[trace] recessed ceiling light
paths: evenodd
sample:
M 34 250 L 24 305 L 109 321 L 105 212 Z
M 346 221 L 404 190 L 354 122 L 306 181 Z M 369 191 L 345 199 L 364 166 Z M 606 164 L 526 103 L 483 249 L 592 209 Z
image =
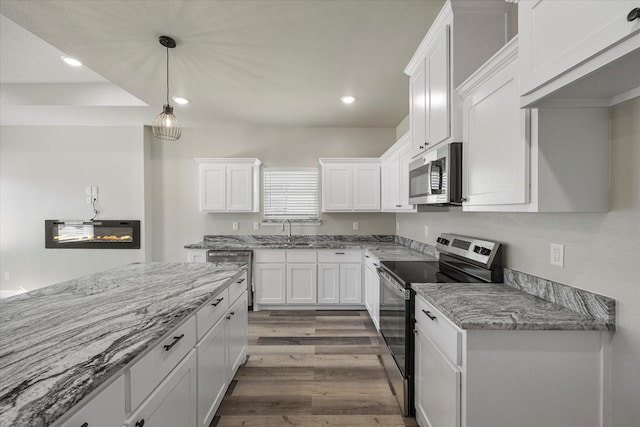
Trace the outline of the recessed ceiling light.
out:
M 76 59 L 71 57 L 63 56 L 60 58 L 66 63 L 71 66 L 75 67 L 79 67 L 82 66 L 82 63 Z
M 352 96 L 342 96 L 340 99 L 342 103 L 347 104 L 352 104 L 354 101 L 355 103 L 356 98 Z
M 173 96 L 172 99 L 178 104 L 184 105 L 189 103 L 189 100 L 186 98 L 178 96 Z

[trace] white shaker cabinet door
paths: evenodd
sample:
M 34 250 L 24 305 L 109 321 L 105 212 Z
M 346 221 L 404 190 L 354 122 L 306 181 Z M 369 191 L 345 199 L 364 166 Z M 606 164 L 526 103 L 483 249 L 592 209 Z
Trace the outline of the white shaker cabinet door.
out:
M 451 136 L 450 79 L 451 74 L 450 59 L 450 42 L 449 37 L 450 29 L 449 25 L 445 25 L 439 32 L 427 54 L 428 100 L 427 115 L 426 136 L 428 149 L 446 140 Z
M 426 127 L 428 114 L 427 109 L 429 97 L 426 70 L 426 62 L 423 58 L 410 78 L 410 118 L 411 140 L 411 155 L 415 156 L 426 150 L 427 131 Z
M 226 168 L 224 164 L 200 164 L 200 211 L 225 211 L 227 207 L 226 193 L 226 178 L 227 180 Z
M 333 164 L 329 165 L 324 165 L 322 169 L 322 211 L 349 211 L 353 208 L 352 197 L 352 168 L 350 164 Z
M 143 404 L 125 424 L 126 427 L 152 426 L 157 427 L 197 427 L 197 413 L 196 409 L 197 401 L 197 367 L 196 352 L 194 348 L 164 380 L 145 401 Z
M 339 264 L 335 263 L 318 263 L 318 304 L 340 304 L 340 271 Z
M 226 329 L 226 320 L 223 318 L 214 326 L 210 330 L 197 346 L 198 378 L 198 427 L 208 427 L 212 420 L 218 407 L 224 396 L 230 380 L 228 373 L 226 356 L 227 352 Z
M 228 356 L 227 360 L 228 364 L 229 380 L 231 380 L 237 371 L 241 364 L 245 363 L 248 343 L 248 304 L 246 291 L 230 308 L 228 316 L 226 318 L 227 322 L 228 352 Z
M 380 210 L 380 163 L 374 163 L 372 164 L 353 164 L 353 209 L 357 211 L 375 211 Z
M 287 299 L 287 304 L 317 304 L 317 279 L 316 264 L 294 263 L 288 263 L 286 267 Z
M 256 303 L 261 304 L 286 304 L 286 276 L 284 263 L 255 263 L 254 279 L 256 295 Z
M 420 425 L 424 427 L 460 427 L 461 413 L 461 371 L 449 361 L 434 345 L 422 330 L 418 327 L 415 350 L 416 363 L 415 370 L 415 397 L 416 417 Z
M 340 304 L 363 304 L 362 295 L 362 264 L 340 264 Z
M 227 179 L 227 193 L 226 197 L 227 211 L 253 211 L 253 165 L 228 165 L 226 173 Z

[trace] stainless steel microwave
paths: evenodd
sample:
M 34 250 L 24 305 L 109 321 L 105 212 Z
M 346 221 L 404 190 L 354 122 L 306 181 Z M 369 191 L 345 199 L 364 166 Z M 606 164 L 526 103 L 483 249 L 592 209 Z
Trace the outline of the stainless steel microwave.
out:
M 460 205 L 462 201 L 462 142 L 454 142 L 433 149 L 409 163 L 409 203 L 419 205 Z

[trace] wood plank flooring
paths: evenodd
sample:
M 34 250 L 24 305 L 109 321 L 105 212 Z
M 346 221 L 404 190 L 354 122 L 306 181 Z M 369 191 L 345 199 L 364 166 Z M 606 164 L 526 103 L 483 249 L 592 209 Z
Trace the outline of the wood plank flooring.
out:
M 251 427 L 284 426 L 314 427 L 325 426 L 378 426 L 393 427 L 416 426 L 415 418 L 403 417 L 393 394 L 379 357 L 385 351 L 382 340 L 371 321 L 366 311 L 262 311 L 249 313 L 249 357 L 247 363 L 239 369 L 210 427 L 247 426 Z

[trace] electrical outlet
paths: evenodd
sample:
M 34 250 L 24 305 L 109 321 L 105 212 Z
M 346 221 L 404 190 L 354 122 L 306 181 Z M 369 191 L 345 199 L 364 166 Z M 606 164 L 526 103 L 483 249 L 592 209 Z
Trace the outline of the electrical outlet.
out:
M 254 222 L 253 225 L 253 229 L 255 230 L 259 230 L 260 228 L 260 223 L 258 222 Z
M 550 248 L 550 264 L 563 268 L 564 266 L 564 245 L 560 244 L 551 243 Z
M 238 222 L 234 222 L 236 221 L 232 222 L 232 228 L 235 232 L 236 231 L 239 229 Z
M 354 221 L 353 224 L 353 230 L 358 230 L 359 228 L 359 223 L 356 221 Z

